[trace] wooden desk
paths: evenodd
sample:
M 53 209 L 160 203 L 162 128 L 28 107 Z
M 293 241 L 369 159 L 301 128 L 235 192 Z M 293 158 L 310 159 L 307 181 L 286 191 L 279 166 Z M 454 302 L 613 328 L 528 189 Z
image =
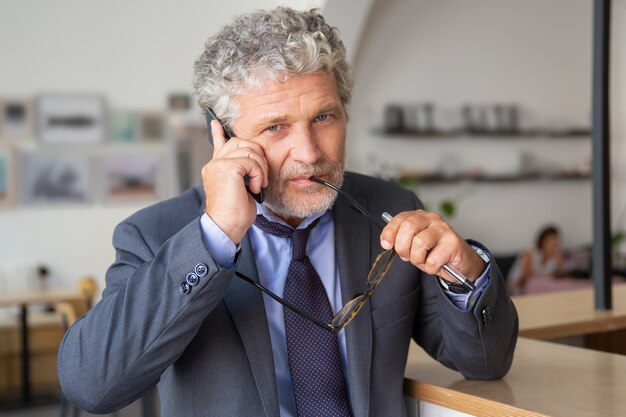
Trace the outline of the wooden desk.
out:
M 599 417 L 624 416 L 626 409 L 626 357 L 622 356 L 552 343 L 521 338 L 518 343 L 512 368 L 502 381 L 467 381 L 457 372 L 449 370 L 431 358 L 416 345 L 412 343 L 405 375 L 405 394 L 417 399 L 478 416 L 492 417 L 511 416 Z
M 552 292 L 559 292 L 582 289 L 589 289 L 593 288 L 593 281 L 588 278 L 560 277 L 556 277 L 548 275 L 533 275 L 528 278 L 524 288 L 524 294 L 540 294 Z M 626 282 L 623 276 L 615 275 L 617 276 L 612 277 L 612 284 L 615 285 Z
M 514 303 L 517 309 L 520 321 L 520 327 L 519 336 L 544 340 L 626 329 L 626 283 L 613 285 L 613 309 L 609 311 L 595 311 L 594 306 L 594 296 L 592 288 L 534 295 L 523 295 L 512 297 Z
M 28 305 L 53 303 L 63 301 L 74 301 L 83 302 L 87 300 L 86 297 L 75 290 L 30 290 L 32 291 L 14 292 L 0 294 L 0 307 L 6 307 L 20 305 Z
M 26 404 L 30 403 L 32 399 L 32 393 L 30 379 L 29 345 L 27 328 L 28 312 L 28 306 L 35 304 L 48 304 L 62 301 L 79 302 L 87 302 L 86 297 L 76 291 L 58 290 L 33 290 L 26 292 L 7 293 L 0 295 L 0 307 L 20 306 L 20 327 L 22 362 L 22 402 Z

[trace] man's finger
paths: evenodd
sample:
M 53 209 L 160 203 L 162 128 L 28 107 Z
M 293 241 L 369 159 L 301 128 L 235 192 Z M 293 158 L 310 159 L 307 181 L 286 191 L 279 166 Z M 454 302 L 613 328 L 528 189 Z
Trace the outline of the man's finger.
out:
M 216 120 L 212 120 L 210 128 L 211 128 L 211 132 L 213 140 L 214 154 L 218 153 L 217 152 L 227 141 L 224 130 L 221 124 Z
M 429 221 L 426 215 L 427 213 L 422 210 L 418 210 L 414 212 L 402 212 L 397 215 L 386 225 L 381 234 L 381 246 L 385 249 L 390 249 L 396 245 L 398 232 L 401 232 L 401 227 L 411 231 L 410 239 L 412 239 L 414 235 L 420 232 L 429 225 Z

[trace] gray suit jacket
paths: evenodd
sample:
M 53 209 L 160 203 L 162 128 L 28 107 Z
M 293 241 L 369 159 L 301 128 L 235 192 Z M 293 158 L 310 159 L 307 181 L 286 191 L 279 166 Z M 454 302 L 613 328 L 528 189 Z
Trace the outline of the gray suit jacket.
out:
M 190 189 L 178 197 L 141 210 L 117 226 L 113 238 L 117 259 L 107 272 L 107 285 L 101 301 L 68 331 L 59 350 L 58 371 L 64 393 L 75 405 L 92 412 L 110 412 L 131 402 L 158 383 L 163 416 L 279 416 L 279 410 L 272 352 L 261 291 L 234 276 L 234 270 L 219 269 L 203 244 L 199 219 L 205 207 L 202 189 Z M 493 379 L 502 377 L 509 369 L 517 336 L 517 316 L 497 267 L 493 267 L 489 285 L 470 312 L 459 311 L 449 300 L 433 277 L 426 276 L 409 264 L 396 260 L 384 280 L 361 312 L 346 328 L 349 394 L 354 416 L 405 416 L 402 385 L 409 343 L 412 337 L 431 355 L 447 366 L 460 371 L 468 378 Z M 369 265 L 380 251 L 378 230 L 339 196 L 333 209 L 337 257 L 344 301 L 364 290 Z M 389 183 L 347 172 L 343 188 L 376 216 L 386 210 L 392 214 L 421 207 L 415 195 Z M 258 275 L 250 242 L 246 237 L 235 268 L 253 278 Z M 208 266 L 208 274 L 187 294 L 181 294 L 180 287 L 187 274 L 201 263 Z

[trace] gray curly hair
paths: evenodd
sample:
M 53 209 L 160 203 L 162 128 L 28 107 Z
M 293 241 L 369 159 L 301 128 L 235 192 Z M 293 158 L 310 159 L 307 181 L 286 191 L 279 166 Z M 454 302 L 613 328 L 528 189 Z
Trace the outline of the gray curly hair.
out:
M 320 70 L 325 70 L 334 75 L 344 108 L 349 104 L 353 83 L 350 68 L 346 58 L 346 52 L 337 30 L 326 23 L 319 10 L 299 11 L 283 6 L 269 11 L 261 10 L 239 16 L 232 24 L 224 27 L 220 32 L 208 39 L 203 54 L 194 62 L 194 96 L 202 109 L 210 107 L 228 124 L 239 115 L 239 110 L 233 96 L 244 93 L 247 89 L 260 86 L 263 81 L 284 81 L 294 76 L 310 74 Z

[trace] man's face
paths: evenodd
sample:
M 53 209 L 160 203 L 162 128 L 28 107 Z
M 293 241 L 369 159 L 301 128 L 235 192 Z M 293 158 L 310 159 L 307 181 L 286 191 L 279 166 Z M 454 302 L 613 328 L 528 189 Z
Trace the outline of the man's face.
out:
M 285 82 L 266 82 L 262 87 L 252 89 L 236 97 L 240 116 L 231 123 L 237 137 L 254 141 L 263 147 L 269 168 L 269 187 L 265 190 L 266 196 L 265 204 L 276 214 L 285 219 L 300 219 L 329 208 L 336 197 L 335 192 L 325 186 L 312 182 L 308 178 L 313 175 L 338 185 L 342 183 L 346 130 L 346 114 L 339 96 L 334 76 L 322 71 L 310 75 L 293 77 Z

